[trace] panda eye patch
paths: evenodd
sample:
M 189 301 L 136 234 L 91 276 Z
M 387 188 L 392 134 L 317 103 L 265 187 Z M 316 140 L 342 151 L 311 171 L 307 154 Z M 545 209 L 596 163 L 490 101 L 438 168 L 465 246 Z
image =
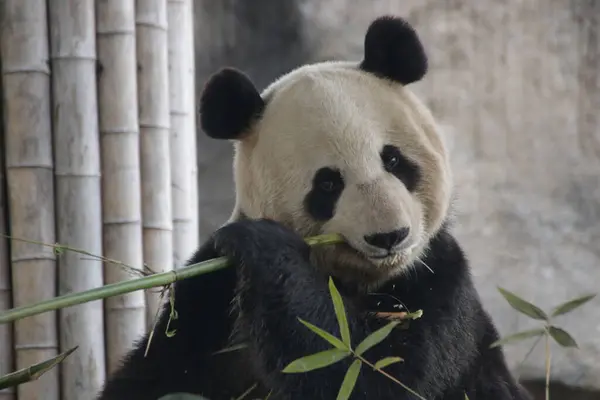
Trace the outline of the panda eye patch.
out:
M 332 218 L 334 214 L 335 206 L 344 188 L 344 181 L 340 171 L 329 167 L 325 167 L 318 170 L 315 174 L 313 178 L 311 191 L 306 196 L 304 202 L 304 206 L 309 215 L 317 220 L 324 221 Z
M 380 154 L 384 169 L 395 176 L 401 181 L 403 182 L 406 187 L 410 192 L 414 191 L 421 177 L 421 172 L 418 165 L 404 156 L 396 146 L 390 145 L 385 145 Z

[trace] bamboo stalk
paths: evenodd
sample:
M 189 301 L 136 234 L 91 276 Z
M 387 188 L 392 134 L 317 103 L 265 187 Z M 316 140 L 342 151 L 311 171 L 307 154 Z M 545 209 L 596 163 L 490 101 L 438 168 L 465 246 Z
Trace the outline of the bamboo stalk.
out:
M 100 163 L 97 104 L 96 68 L 95 14 L 93 0 L 50 0 L 49 13 L 53 99 L 53 127 L 55 166 L 57 235 L 59 241 L 85 249 L 96 254 L 102 254 L 102 239 Z M 70 400 L 94 398 L 104 382 L 105 374 L 103 303 L 99 301 L 60 311 L 60 346 L 62 352 L 79 345 L 79 350 L 61 364 L 62 400 Z M 101 286 L 103 282 L 103 266 L 100 262 L 88 260 L 76 254 L 68 252 L 59 257 L 59 294 L 65 294 Z
M 166 0 L 136 0 L 136 42 L 138 66 L 138 90 L 140 137 L 140 154 L 142 189 L 142 207 L 144 263 L 156 272 L 161 268 L 168 270 L 172 269 L 173 261 L 171 185 L 169 136 L 170 132 L 167 30 L 167 13 Z M 146 291 L 147 325 L 152 326 L 159 303 L 159 292 Z
M 3 237 L 0 240 L 0 311 L 12 308 L 11 293 L 10 272 L 9 251 L 7 238 Z M 1 325 L 0 330 L 0 370 L 0 377 L 12 371 L 13 367 L 13 348 L 12 327 L 8 325 Z M 4 152 L 0 150 L 0 233 L 9 234 L 9 228 L 7 218 L 6 188 L 5 171 Z M 0 149 L 5 149 L 4 130 L 4 110 L 3 97 L 0 97 Z M 0 400 L 11 400 L 15 399 L 14 388 L 10 387 L 5 389 L 0 388 Z M 0 80 L 0 93 L 3 93 L 2 84 Z M 0 70 L 2 62 L 2 55 L 0 51 Z
M 53 310 L 69 307 L 87 302 L 119 295 L 135 291 L 168 285 L 180 280 L 187 279 L 220 270 L 229 266 L 228 260 L 224 257 L 221 257 L 195 264 L 178 269 L 150 275 L 145 277 L 115 283 L 82 292 L 68 294 L 35 304 L 19 307 L 6 312 L 0 312 L 0 325 L 13 321 L 26 318 Z M 304 239 L 311 246 L 329 245 L 343 242 L 343 238 L 336 234 L 325 234 Z M 54 248 L 55 245 L 48 245 Z
M 76 347 L 53 358 L 17 371 L 11 373 L 7 375 L 0 376 L 0 388 L 16 386 L 35 380 L 55 367 L 73 352 L 77 349 Z
M 194 190 L 198 189 L 195 181 L 196 159 L 194 96 L 194 73 L 193 12 L 191 0 L 168 0 L 167 8 L 168 18 L 168 26 L 170 117 L 171 134 L 170 139 L 171 181 L 173 221 L 173 252 L 175 266 L 181 265 L 190 257 L 198 243 L 198 228 L 196 207 Z
M 104 257 L 115 259 L 140 270 L 143 268 L 143 252 L 142 245 L 138 113 L 137 104 L 135 22 L 135 0 L 107 0 L 96 3 L 99 74 L 98 84 L 99 104 L 99 124 L 101 139 L 102 171 L 103 230 Z M 114 371 L 123 356 L 146 329 L 145 300 L 143 291 L 107 299 L 105 303 L 107 373 Z M 105 262 L 104 274 L 106 283 L 113 283 L 133 278 L 132 272 Z
M 53 167 L 50 104 L 50 79 L 48 65 L 48 42 L 46 0 L 5 0 L 0 3 L 1 24 L 0 43 L 2 66 L 5 125 L 5 154 L 9 219 L 12 234 L 45 242 L 55 243 Z M 11 242 L 10 254 L 12 271 L 13 305 L 16 307 L 55 297 L 56 263 L 54 253 L 49 249 L 26 243 Z M 55 311 L 28 319 L 14 322 L 15 369 L 21 369 L 56 356 L 58 344 Z M 19 400 L 38 400 L 41 392 L 45 400 L 59 400 L 59 380 L 57 371 L 53 369 L 39 379 L 16 388 Z

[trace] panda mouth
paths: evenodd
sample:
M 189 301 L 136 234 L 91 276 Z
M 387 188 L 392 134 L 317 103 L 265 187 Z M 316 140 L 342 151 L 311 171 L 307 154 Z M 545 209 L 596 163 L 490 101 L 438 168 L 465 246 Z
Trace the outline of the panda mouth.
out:
M 397 253 L 393 252 L 390 251 L 384 254 L 381 254 L 367 255 L 368 258 L 373 259 L 380 260 L 388 258 L 395 255 Z

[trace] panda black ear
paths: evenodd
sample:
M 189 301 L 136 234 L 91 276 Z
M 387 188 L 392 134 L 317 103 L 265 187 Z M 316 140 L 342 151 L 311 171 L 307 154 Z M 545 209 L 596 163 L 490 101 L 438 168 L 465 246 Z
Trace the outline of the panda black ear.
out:
M 364 58 L 360 65 L 361 69 L 379 76 L 399 82 L 405 85 L 418 81 L 424 77 L 428 68 L 428 62 L 426 54 L 418 35 L 408 22 L 398 17 L 384 16 L 373 21 L 366 32 L 364 43 Z
M 245 74 L 233 68 L 223 68 L 209 78 L 201 95 L 199 103 L 200 123 L 201 127 L 208 136 L 217 139 L 239 139 L 251 127 L 252 123 L 260 117 L 265 107 L 265 103 L 255 86 Z

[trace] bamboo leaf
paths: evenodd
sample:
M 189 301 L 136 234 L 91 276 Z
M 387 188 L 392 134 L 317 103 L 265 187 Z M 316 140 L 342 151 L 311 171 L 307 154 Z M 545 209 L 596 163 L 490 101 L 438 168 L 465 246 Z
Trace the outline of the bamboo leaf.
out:
M 327 341 L 332 345 L 337 348 L 342 350 L 349 351 L 349 347 L 339 339 L 318 327 L 308 322 L 298 318 L 301 323 L 303 324 L 315 333 Z
M 542 335 L 545 333 L 545 329 L 541 328 L 536 329 L 528 330 L 506 336 L 494 342 L 490 346 L 490 348 L 501 346 L 506 344 L 515 342 Z
M 524 300 L 513 293 L 499 287 L 498 289 L 503 296 L 512 307 L 516 310 L 534 319 L 541 320 L 548 320 L 548 317 L 545 312 L 536 306 Z
M 306 372 L 328 366 L 345 358 L 352 353 L 338 349 L 331 349 L 294 360 L 284 368 L 282 372 L 287 373 L 297 373 Z
M 387 324 L 381 328 L 373 332 L 362 341 L 357 347 L 355 351 L 356 355 L 362 355 L 365 351 L 379 343 L 387 337 L 391 333 L 392 329 L 400 323 L 399 321 L 392 321 Z
M 78 346 L 76 346 L 52 358 L 6 375 L 0 378 L 0 390 L 9 387 L 18 385 L 35 380 L 56 366 L 78 348 Z
M 573 347 L 577 348 L 578 346 L 576 342 L 570 334 L 564 330 L 560 328 L 551 325 L 548 329 L 549 333 L 558 344 L 564 347 Z
M 357 380 L 362 364 L 362 363 L 359 359 L 355 359 L 351 366 L 349 368 L 346 373 L 336 400 L 348 400 L 353 390 Z
M 375 369 L 381 369 L 386 367 L 395 363 L 401 362 L 404 360 L 400 357 L 387 357 L 378 361 L 374 364 Z
M 342 342 L 346 344 L 351 349 L 351 342 L 348 322 L 344 307 L 343 300 L 334 283 L 331 277 L 329 279 L 329 289 L 333 302 L 335 311 L 339 325 Z
M 551 315 L 552 317 L 565 314 L 572 311 L 577 308 L 581 306 L 587 302 L 593 299 L 597 294 L 589 294 L 584 296 L 570 300 L 555 307 Z

